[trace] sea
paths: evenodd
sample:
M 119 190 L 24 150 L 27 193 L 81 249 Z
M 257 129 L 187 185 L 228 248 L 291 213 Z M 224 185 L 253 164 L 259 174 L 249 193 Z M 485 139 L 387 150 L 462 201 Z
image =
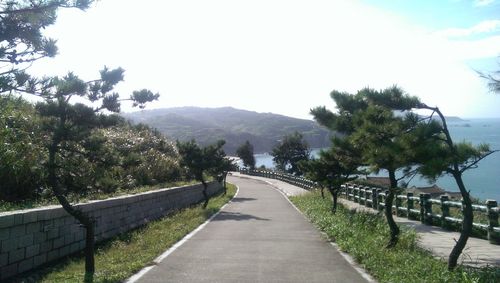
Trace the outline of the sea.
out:
M 479 162 L 477 168 L 467 170 L 463 176 L 464 182 L 473 197 L 483 200 L 492 199 L 500 202 L 500 152 L 495 152 Z M 500 118 L 492 118 L 490 119 L 470 119 L 452 122 L 448 122 L 448 126 L 454 142 L 466 141 L 476 145 L 484 143 L 489 144 L 491 150 L 500 150 Z M 459 190 L 454 180 L 451 176 L 445 175 L 438 179 L 435 183 L 446 191 L 458 192 Z M 255 155 L 256 163 L 257 168 L 263 164 L 267 168 L 274 168 L 271 154 L 265 153 Z M 408 182 L 408 187 L 415 186 L 426 186 L 433 185 L 424 179 L 417 176 Z M 321 149 L 312 149 L 311 156 L 317 156 Z M 387 176 L 387 172 L 380 171 L 376 176 Z

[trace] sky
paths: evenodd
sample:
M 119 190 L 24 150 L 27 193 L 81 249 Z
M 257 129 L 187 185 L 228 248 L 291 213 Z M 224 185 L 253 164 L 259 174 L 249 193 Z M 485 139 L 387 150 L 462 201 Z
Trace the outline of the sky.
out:
M 269 112 L 311 120 L 309 109 L 323 104 L 334 111 L 335 106 L 329 95 L 333 89 L 353 93 L 364 87 L 381 89 L 394 85 L 402 87 L 407 93 L 420 97 L 425 104 L 437 106 L 448 116 L 492 118 L 500 116 L 500 96 L 489 92 L 486 80 L 479 77 L 477 71 L 490 72 L 500 69 L 500 0 L 430 0 L 408 1 L 373 0 L 333 0 L 327 1 L 305 0 L 265 1 L 207 0 L 160 1 L 147 0 L 100 0 L 85 12 L 72 9 L 60 10 L 57 23 L 46 30 L 45 34 L 58 40 L 59 54 L 55 57 L 37 62 L 32 68 L 33 74 L 62 75 L 70 71 L 89 81 L 96 78 L 103 66 L 125 68 L 125 80 L 115 89 L 124 97 L 128 97 L 133 90 L 147 88 L 161 95 L 159 101 L 147 106 L 148 109 L 185 106 L 216 107 L 228 106 L 260 112 Z M 127 113 L 134 109 L 124 104 L 121 109 Z

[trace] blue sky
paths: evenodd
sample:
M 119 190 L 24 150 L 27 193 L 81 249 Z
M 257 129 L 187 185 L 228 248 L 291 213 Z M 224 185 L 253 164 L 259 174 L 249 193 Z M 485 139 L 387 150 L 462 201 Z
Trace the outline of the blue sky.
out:
M 459 39 L 474 40 L 483 39 L 490 36 L 500 34 L 500 1 L 496 0 L 429 0 L 411 1 L 377 0 L 362 0 L 362 2 L 382 10 L 388 11 L 417 26 L 420 26 L 428 30 L 437 32 L 441 31 L 458 30 L 466 31 L 481 24 L 490 23 L 489 31 L 472 33 L 457 38 Z M 493 71 L 498 69 L 500 60 L 496 57 L 483 58 L 466 60 L 466 63 L 472 68 L 479 71 Z M 500 54 L 500 45 L 497 52 Z M 454 39 L 458 37 L 450 37 Z
M 415 25 L 421 26 L 431 31 L 440 31 L 452 29 L 459 29 L 466 30 L 485 22 L 496 22 L 489 32 L 475 33 L 463 37 L 471 40 L 475 40 L 496 34 L 500 34 L 500 5 L 500 1 L 496 0 L 431 0 L 409 1 L 373 0 L 362 0 L 364 3 L 395 14 Z M 490 63 L 489 65 L 495 67 L 496 62 L 487 58 Z
M 418 25 L 424 26 L 430 29 L 438 30 L 450 28 L 466 28 L 473 26 L 482 21 L 489 20 L 494 20 L 498 19 L 500 10 L 500 1 L 484 1 L 462 0 L 425 0 L 415 1 L 373 0 L 362 0 L 362 2 L 384 10 L 390 11 Z
M 324 104 L 332 110 L 335 106 L 328 95 L 332 89 L 353 92 L 364 87 L 383 88 L 397 84 L 413 95 L 419 96 L 426 104 L 439 106 L 446 114 L 465 117 L 500 117 L 500 96 L 489 93 L 484 80 L 478 77 L 476 71 L 491 71 L 499 69 L 500 41 L 500 0 L 438 0 L 434 1 L 344 0 L 256 0 L 252 1 L 212 0 L 159 1 L 149 0 L 102 0 L 86 12 L 67 10 L 60 12 L 57 24 L 47 30 L 46 34 L 59 40 L 60 56 L 35 64 L 32 72 L 61 75 L 71 70 L 89 80 L 95 77 L 104 65 L 111 67 L 122 66 L 126 71 L 125 81 L 118 89 L 125 96 L 134 89 L 147 88 L 160 92 L 161 100 L 150 107 L 155 108 L 193 105 L 207 107 L 229 106 L 262 112 L 269 112 L 310 119 L 309 108 Z M 132 111 L 130 107 L 122 107 L 126 111 Z

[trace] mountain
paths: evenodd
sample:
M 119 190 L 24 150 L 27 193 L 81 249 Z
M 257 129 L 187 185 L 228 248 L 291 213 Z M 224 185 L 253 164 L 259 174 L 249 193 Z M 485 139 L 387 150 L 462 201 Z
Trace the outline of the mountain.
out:
M 465 120 L 459 117 L 455 116 L 445 116 L 445 118 L 447 122 L 448 123 L 452 123 L 467 122 L 467 120 Z
M 226 140 L 225 150 L 227 154 L 235 154 L 236 149 L 248 139 L 253 146 L 256 153 L 270 152 L 274 145 L 285 135 L 296 131 L 301 132 L 311 148 L 329 147 L 331 133 L 313 121 L 295 118 L 269 113 L 261 113 L 237 109 L 231 107 L 213 108 L 185 107 L 157 109 L 122 114 L 125 118 L 130 120 L 134 123 L 143 123 L 155 128 L 170 138 L 185 141 L 193 139 L 205 146 L 220 139 Z

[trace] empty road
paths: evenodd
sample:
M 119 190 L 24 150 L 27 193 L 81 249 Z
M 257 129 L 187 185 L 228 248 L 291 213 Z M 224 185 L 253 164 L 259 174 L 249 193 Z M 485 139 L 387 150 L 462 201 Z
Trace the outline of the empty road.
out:
M 262 181 L 229 176 L 228 181 L 239 186 L 239 191 L 235 198 L 207 225 L 157 265 L 142 276 L 137 282 L 343 282 L 367 282 L 321 235 L 288 201 L 281 193 Z

